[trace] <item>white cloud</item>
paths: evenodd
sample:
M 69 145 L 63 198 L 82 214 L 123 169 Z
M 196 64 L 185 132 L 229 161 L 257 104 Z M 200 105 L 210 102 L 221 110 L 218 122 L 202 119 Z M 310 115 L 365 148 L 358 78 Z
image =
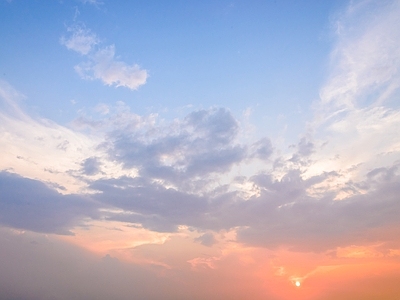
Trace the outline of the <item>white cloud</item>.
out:
M 343 176 L 336 183 L 339 190 L 350 180 L 358 180 L 370 170 L 382 166 L 390 166 L 400 159 L 400 145 L 397 137 L 400 129 L 398 100 L 400 96 L 400 1 L 394 1 L 352 1 L 346 10 L 336 21 L 337 31 L 337 40 L 332 55 L 332 68 L 326 84 L 321 88 L 320 99 L 314 120 L 311 127 L 318 149 L 312 157 L 314 162 L 311 166 L 307 166 L 307 176 L 317 175 L 322 171 L 338 171 Z
M 114 85 L 118 87 L 122 86 L 130 89 L 135 90 L 140 86 L 146 83 L 148 75 L 146 70 L 142 69 L 137 65 L 129 65 L 121 61 L 115 60 L 115 46 L 112 45 L 99 50 L 90 57 L 90 61 L 76 66 L 75 69 L 82 78 L 87 79 L 100 79 L 107 85 Z
M 106 154 L 96 147 L 102 140 L 102 133 L 84 134 L 60 125 L 46 119 L 32 118 L 19 108 L 18 101 L 23 97 L 6 82 L 0 81 L 0 151 L 1 155 L 0 164 L 0 170 L 9 170 L 25 177 L 40 180 L 64 187 L 61 193 L 75 193 L 86 186 L 85 182 L 76 178 L 71 174 L 80 170 L 82 161 L 93 156 L 102 158 Z M 109 174 L 119 173 L 120 168 L 111 163 L 103 166 Z M 107 167 L 111 167 L 112 171 Z
M 59 41 L 69 49 L 88 57 L 88 60 L 75 66 L 75 71 L 79 74 L 81 78 L 90 80 L 97 79 L 101 80 L 104 84 L 119 87 L 126 87 L 132 90 L 136 90 L 140 86 L 145 84 L 148 76 L 147 70 L 141 68 L 136 64 L 131 65 L 119 60 L 115 56 L 115 46 L 111 45 L 101 48 L 95 48 L 100 42 L 98 37 L 88 29 L 78 26 L 68 28 L 68 31 L 73 33 L 69 38 L 62 37 Z
M 336 115 L 336 113 L 361 107 L 381 105 L 393 95 L 400 86 L 400 32 L 399 28 L 400 16 L 400 1 L 391 1 L 387 2 L 377 1 L 356 1 L 351 4 L 343 15 L 337 21 L 337 43 L 332 55 L 332 70 L 330 78 L 320 93 L 321 98 L 320 109 L 325 112 L 321 117 L 325 122 L 327 117 Z M 374 11 L 373 15 L 369 11 Z
M 89 30 L 78 26 L 74 26 L 66 29 L 73 34 L 69 38 L 61 37 L 60 43 L 64 45 L 69 49 L 77 52 L 83 55 L 87 55 L 88 53 L 92 51 L 93 47 L 99 43 L 99 40 L 96 35 Z

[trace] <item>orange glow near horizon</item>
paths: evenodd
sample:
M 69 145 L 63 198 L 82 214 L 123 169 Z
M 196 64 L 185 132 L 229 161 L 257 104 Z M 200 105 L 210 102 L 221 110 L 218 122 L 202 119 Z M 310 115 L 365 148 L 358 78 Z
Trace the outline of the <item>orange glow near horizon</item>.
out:
M 74 231 L 75 235 L 71 236 L 61 236 L 60 239 L 76 245 L 98 255 L 104 256 L 117 249 L 130 249 L 145 244 L 163 244 L 171 234 L 165 233 L 160 233 L 152 231 L 139 227 L 135 227 L 124 224 L 120 222 L 108 221 L 91 221 L 89 225 L 89 229 L 85 228 L 75 228 Z
M 290 251 L 282 248 L 273 250 L 245 246 L 235 241 L 236 236 L 234 231 L 216 235 L 217 242 L 211 246 L 201 245 L 195 238 L 200 234 L 184 229 L 174 235 L 154 232 L 141 228 L 135 228 L 115 222 L 97 222 L 92 223 L 89 230 L 75 230 L 76 235 L 63 237 L 62 239 L 101 256 L 109 255 L 130 264 L 157 266 L 157 276 L 176 277 L 178 271 L 185 275 L 185 280 L 196 282 L 206 289 L 211 285 L 222 293 L 228 294 L 232 292 L 230 284 L 234 283 L 236 293 L 244 293 L 249 289 L 253 291 L 252 299 L 263 299 L 268 295 L 282 300 L 297 299 L 301 300 L 338 299 L 353 299 L 349 295 L 364 295 L 368 291 L 377 295 L 385 294 L 385 290 L 396 293 L 394 282 L 400 283 L 400 258 L 398 249 L 386 248 L 381 244 L 341 247 L 320 253 Z M 216 277 L 225 279 L 217 286 L 209 280 Z M 374 292 L 372 282 L 376 282 L 379 289 Z

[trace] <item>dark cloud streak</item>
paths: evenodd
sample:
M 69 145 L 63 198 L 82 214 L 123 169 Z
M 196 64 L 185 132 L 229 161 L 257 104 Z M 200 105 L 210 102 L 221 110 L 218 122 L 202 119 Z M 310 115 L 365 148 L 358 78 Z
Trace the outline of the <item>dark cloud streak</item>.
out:
M 70 230 L 81 222 L 83 217 L 97 217 L 97 208 L 93 201 L 86 197 L 78 195 L 63 195 L 39 181 L 26 178 L 4 171 L 0 173 L 0 223 L 5 226 L 45 233 L 72 234 Z

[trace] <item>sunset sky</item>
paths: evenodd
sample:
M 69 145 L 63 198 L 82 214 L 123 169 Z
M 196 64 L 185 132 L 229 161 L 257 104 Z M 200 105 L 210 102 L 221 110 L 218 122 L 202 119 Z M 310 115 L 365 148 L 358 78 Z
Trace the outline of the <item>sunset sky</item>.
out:
M 113 1 L 107 0 L 0 0 L 0 299 L 53 300 L 87 299 L 254 300 L 309 300 L 400 299 L 400 1 L 240 0 Z

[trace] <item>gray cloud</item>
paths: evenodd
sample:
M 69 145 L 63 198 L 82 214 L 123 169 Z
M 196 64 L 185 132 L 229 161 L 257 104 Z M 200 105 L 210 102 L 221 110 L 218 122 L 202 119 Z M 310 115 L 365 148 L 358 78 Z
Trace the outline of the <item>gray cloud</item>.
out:
M 267 138 L 262 138 L 264 139 L 261 139 L 252 145 L 253 149 L 253 157 L 259 158 L 260 159 L 265 160 L 269 159 L 271 155 L 273 152 L 273 148 L 271 140 Z
M 242 193 L 229 184 L 217 184 L 216 180 L 235 165 L 251 158 L 269 159 L 273 148 L 271 140 L 264 138 L 248 146 L 237 143 L 239 124 L 228 110 L 222 108 L 194 111 L 181 120 L 160 124 L 135 116 L 135 126 L 127 126 L 133 116 L 126 114 L 126 122 L 114 124 L 102 146 L 108 154 L 110 159 L 119 163 L 126 169 L 135 168 L 138 172 L 137 177 L 122 176 L 114 179 L 106 178 L 88 181 L 89 189 L 98 192 L 89 196 L 62 195 L 39 181 L 24 178 L 5 172 L 0 175 L 1 203 L 0 221 L 3 225 L 36 231 L 66 234 L 84 218 L 90 216 L 97 217 L 96 202 L 105 207 L 120 208 L 124 213 L 101 212 L 106 219 L 142 224 L 145 228 L 162 232 L 176 231 L 179 225 L 186 225 L 208 233 L 240 227 L 238 238 L 240 242 L 265 247 L 274 247 L 281 245 L 315 251 L 362 240 L 362 231 L 387 226 L 398 221 L 394 216 L 400 211 L 396 199 L 399 189 L 398 165 L 377 168 L 368 172 L 363 180 L 344 182 L 342 190 L 325 188 L 328 183 L 340 178 L 341 172 L 327 172 L 305 179 L 304 169 L 299 170 L 282 157 L 274 157 L 282 162 L 280 170 L 285 170 L 281 177 L 265 172 L 250 177 L 242 176 L 237 184 L 250 186 L 259 192 L 244 200 Z M 90 157 L 81 162 L 81 173 L 88 175 L 102 174 L 100 168 L 102 163 L 98 157 Z M 305 159 L 315 151 L 314 143 L 302 138 L 297 145 L 296 154 Z M 339 191 L 350 194 L 340 201 L 333 200 Z
M 238 237 L 239 241 L 247 244 L 271 248 L 280 245 L 311 251 L 319 251 L 340 245 L 345 245 L 364 241 L 369 230 L 380 230 L 386 226 L 396 225 L 399 205 L 396 197 L 399 193 L 399 176 L 398 163 L 388 167 L 376 164 L 377 168 L 365 172 L 365 178 L 342 183 L 348 171 L 337 168 L 335 172 L 323 172 L 306 180 L 307 164 L 300 164 L 301 169 L 283 156 L 276 155 L 270 159 L 279 162 L 279 168 L 252 176 L 242 176 L 231 182 L 217 182 L 236 164 L 247 162 L 253 158 L 269 160 L 273 149 L 271 140 L 264 138 L 247 146 L 238 143 L 239 123 L 226 108 L 214 108 L 192 112 L 183 119 L 170 122 L 158 122 L 154 116 L 142 117 L 130 113 L 126 106 L 119 104 L 116 114 L 112 110 L 102 122 L 100 131 L 105 133 L 105 142 L 99 146 L 98 156 L 79 158 L 80 170 L 72 174 L 113 176 L 100 171 L 100 167 L 106 169 L 107 165 L 119 166 L 129 170 L 125 174 L 137 172 L 137 177 L 121 176 L 117 178 L 85 179 L 89 189 L 98 193 L 85 196 L 59 194 L 49 186 L 68 191 L 58 183 L 47 184 L 5 172 L 0 173 L 0 223 L 7 226 L 41 232 L 67 234 L 86 217 L 99 217 L 98 206 L 118 209 L 102 212 L 101 218 L 141 224 L 146 228 L 157 231 L 170 232 L 177 230 L 179 225 L 186 225 L 202 232 L 215 232 L 239 228 Z M 300 161 L 306 161 L 317 149 L 311 140 L 303 138 L 297 143 L 294 151 Z M 250 189 L 253 196 L 244 196 L 240 190 L 243 185 Z M 368 238 L 390 240 L 391 236 L 379 237 L 371 234 Z M 99 158 L 103 156 L 105 150 L 110 161 L 106 163 Z M 341 191 L 345 195 L 340 202 L 334 200 Z M 46 169 L 47 173 L 60 174 L 58 170 Z M 332 183 L 341 179 L 340 188 Z M 57 140 L 73 141 L 61 137 Z
M 238 132 L 238 124 L 229 111 L 222 108 L 192 112 L 182 122 L 156 127 L 144 132 L 139 130 L 121 130 L 113 132 L 109 135 L 108 147 L 111 158 L 121 162 L 127 168 L 137 167 L 142 175 L 148 177 L 161 178 L 176 183 L 198 176 L 203 176 L 213 173 L 223 173 L 230 170 L 233 165 L 243 160 L 247 154 L 247 148 L 235 143 Z
M 291 157 L 290 161 L 295 162 L 299 162 L 303 159 L 308 157 L 313 153 L 315 152 L 315 147 L 314 143 L 308 140 L 308 139 L 304 137 L 302 138 L 301 138 L 299 142 L 296 146 L 297 150 L 295 154 L 293 154 L 292 159 Z
M 340 201 L 334 200 L 336 193 L 328 191 L 313 196 L 307 190 L 341 175 L 334 172 L 326 173 L 304 180 L 299 170 L 291 170 L 278 181 L 266 173 L 251 177 L 252 182 L 260 189 L 260 196 L 254 196 L 247 200 L 242 199 L 237 192 L 224 191 L 216 193 L 211 192 L 203 196 L 197 196 L 150 182 L 142 178 L 124 178 L 92 182 L 91 188 L 102 192 L 95 195 L 96 199 L 106 204 L 120 208 L 131 213 L 109 214 L 110 219 L 141 224 L 147 228 L 158 231 L 175 231 L 178 225 L 186 225 L 202 230 L 218 231 L 241 227 L 238 233 L 238 241 L 251 245 L 272 248 L 284 245 L 294 249 L 306 251 L 321 251 L 341 246 L 365 242 L 366 236 L 375 241 L 380 237 L 369 234 L 369 230 L 382 228 L 398 223 L 400 208 L 398 197 L 400 190 L 400 177 L 397 173 L 398 167 L 394 166 L 390 168 L 381 168 L 371 171 L 364 182 L 359 182 L 358 185 L 369 186 L 363 192 Z M 198 239 L 200 243 L 208 243 L 212 241 L 210 234 Z
M 242 218 L 247 221 L 242 223 L 247 227 L 240 230 L 238 234 L 239 240 L 249 244 L 267 247 L 274 247 L 285 245 L 298 250 L 315 251 L 327 250 L 333 247 L 362 243 L 367 240 L 380 241 L 394 237 L 371 236 L 371 230 L 378 230 L 387 226 L 398 225 L 399 221 L 400 205 L 398 198 L 400 190 L 400 175 L 393 175 L 393 168 L 380 168 L 379 173 L 383 173 L 382 179 L 372 185 L 371 180 L 367 178 L 368 183 L 363 185 L 371 188 L 365 193 L 352 196 L 340 201 L 333 200 L 334 194 L 326 193 L 325 196 L 315 197 L 306 194 L 305 189 L 312 184 L 321 180 L 322 178 L 305 181 L 298 176 L 291 176 L 289 181 L 283 179 L 279 182 L 272 182 L 268 179 L 264 184 L 266 188 L 259 197 L 240 204 L 235 210 L 240 210 L 247 215 Z
M 114 214 L 110 214 L 109 219 L 135 223 L 141 223 L 143 226 L 152 230 L 166 232 L 171 231 L 175 231 L 178 225 L 183 224 L 192 224 L 201 225 L 199 218 L 208 211 L 208 204 L 206 198 L 186 193 L 173 189 L 169 189 L 159 184 L 153 183 L 141 178 L 133 178 L 123 177 L 118 179 L 100 180 L 93 182 L 90 187 L 101 192 L 93 196 L 97 200 L 109 205 L 120 208 L 131 213 Z
M 215 244 L 216 242 L 216 240 L 213 234 L 211 233 L 206 233 L 197 238 L 195 238 L 195 241 L 201 243 L 201 244 L 209 247 Z
M 86 159 L 81 163 L 82 169 L 82 173 L 86 175 L 95 175 L 102 171 L 100 170 L 101 162 L 96 157 L 91 157 Z
M 84 217 L 96 217 L 96 205 L 87 198 L 83 196 L 73 195 L 62 195 L 39 181 L 21 177 L 4 171 L 0 173 L 0 222 L 2 225 L 39 232 L 63 234 L 71 234 L 70 229 L 79 224 Z

